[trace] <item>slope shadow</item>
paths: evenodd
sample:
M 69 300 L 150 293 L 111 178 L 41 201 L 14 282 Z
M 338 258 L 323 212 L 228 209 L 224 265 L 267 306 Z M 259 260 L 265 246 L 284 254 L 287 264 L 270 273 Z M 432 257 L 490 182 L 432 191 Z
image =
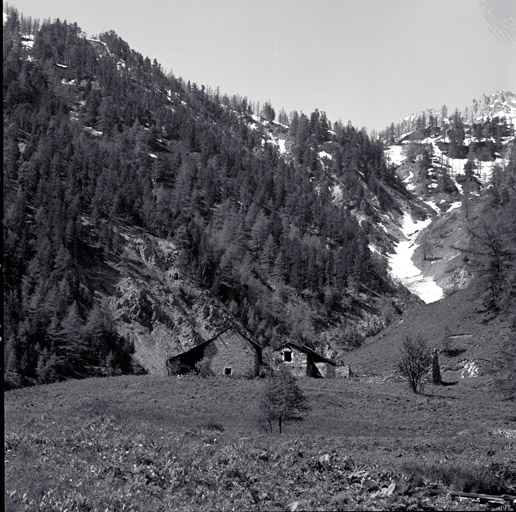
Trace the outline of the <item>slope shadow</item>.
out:
M 116 285 L 119 280 L 121 275 L 120 271 L 111 264 L 106 257 L 103 250 L 99 247 L 95 247 L 82 242 L 78 257 L 79 267 L 79 271 L 92 292 L 101 291 L 112 296 L 116 295 Z
M 442 386 L 450 386 L 457 385 L 458 383 L 458 381 L 443 381 L 439 384 Z

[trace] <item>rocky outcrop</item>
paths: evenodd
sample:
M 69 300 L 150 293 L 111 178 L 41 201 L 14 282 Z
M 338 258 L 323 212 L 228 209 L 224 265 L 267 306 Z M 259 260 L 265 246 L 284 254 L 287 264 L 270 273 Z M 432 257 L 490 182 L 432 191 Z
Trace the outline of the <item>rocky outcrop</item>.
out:
M 137 228 L 118 226 L 118 232 L 123 241 L 122 254 L 113 264 L 117 271 L 117 279 L 114 285 L 114 292 L 105 301 L 114 319 L 118 331 L 133 341 L 135 346 L 135 358 L 149 373 L 166 374 L 165 362 L 167 358 L 189 349 L 203 340 L 213 336 L 224 327 L 235 322 L 231 314 L 208 291 L 199 289 L 180 269 L 177 263 L 178 251 L 173 243 L 155 237 Z
M 463 111 L 464 119 L 469 123 L 490 118 L 499 117 L 505 117 L 512 120 L 516 118 L 516 95 L 510 92 L 504 91 L 499 91 L 489 96 L 484 94 L 480 100 L 473 100 L 471 104 Z

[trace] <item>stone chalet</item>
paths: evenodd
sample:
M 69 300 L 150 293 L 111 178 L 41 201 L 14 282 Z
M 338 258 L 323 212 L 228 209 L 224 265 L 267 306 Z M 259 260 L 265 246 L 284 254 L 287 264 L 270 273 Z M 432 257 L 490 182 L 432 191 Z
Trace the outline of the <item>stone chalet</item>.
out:
M 273 350 L 278 357 L 278 364 L 284 364 L 288 366 L 293 375 L 297 377 L 302 377 L 306 376 L 318 378 L 332 378 L 336 376 L 336 368 L 337 364 L 333 361 L 323 356 L 306 346 L 288 342 Z
M 260 345 L 235 328 L 229 327 L 208 340 L 203 342 L 187 351 L 167 359 L 167 375 L 180 375 L 197 371 L 199 364 L 205 367 L 208 373 L 212 375 L 224 375 L 239 378 L 253 378 L 258 376 L 262 360 L 262 354 Z

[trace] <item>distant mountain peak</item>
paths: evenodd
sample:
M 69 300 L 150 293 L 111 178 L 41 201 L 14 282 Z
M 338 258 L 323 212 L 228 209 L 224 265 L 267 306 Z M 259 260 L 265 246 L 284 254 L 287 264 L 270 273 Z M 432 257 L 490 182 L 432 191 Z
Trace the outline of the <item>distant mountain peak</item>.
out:
M 473 99 L 470 105 L 464 110 L 463 114 L 466 121 L 470 123 L 477 121 L 483 121 L 489 118 L 504 117 L 512 123 L 516 123 L 516 94 L 509 91 L 504 91 L 500 90 L 490 95 L 483 94 L 482 98 L 478 100 Z

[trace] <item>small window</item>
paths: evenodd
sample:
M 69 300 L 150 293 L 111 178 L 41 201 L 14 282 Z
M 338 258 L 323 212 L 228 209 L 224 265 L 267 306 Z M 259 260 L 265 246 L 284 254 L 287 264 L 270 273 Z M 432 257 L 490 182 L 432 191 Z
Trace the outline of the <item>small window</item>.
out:
M 230 367 L 226 367 L 224 370 L 224 375 L 230 376 L 231 374 L 232 376 L 232 368 Z
M 292 362 L 292 351 L 290 350 L 284 350 L 283 353 L 283 358 L 285 362 Z

